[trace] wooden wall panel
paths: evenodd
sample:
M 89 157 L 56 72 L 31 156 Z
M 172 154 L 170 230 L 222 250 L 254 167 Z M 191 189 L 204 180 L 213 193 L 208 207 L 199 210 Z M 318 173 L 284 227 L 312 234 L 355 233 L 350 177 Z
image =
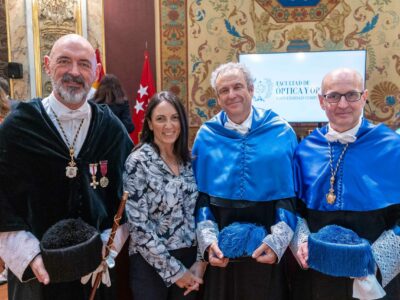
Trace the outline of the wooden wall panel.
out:
M 105 33 L 106 65 L 107 73 L 111 73 L 117 76 L 121 81 L 129 100 L 135 100 L 140 81 L 140 77 L 144 59 L 144 53 L 146 40 L 150 58 L 154 78 L 155 76 L 155 28 L 154 1 L 124 0 L 115 1 L 109 0 L 104 0 L 104 19 Z

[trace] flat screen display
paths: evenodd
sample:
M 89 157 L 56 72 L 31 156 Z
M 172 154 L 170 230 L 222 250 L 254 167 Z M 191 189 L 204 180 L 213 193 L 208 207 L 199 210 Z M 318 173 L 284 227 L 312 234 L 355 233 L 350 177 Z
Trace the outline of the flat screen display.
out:
M 253 104 L 257 107 L 267 109 L 271 109 L 290 122 L 328 122 L 324 112 L 320 107 L 317 94 L 319 93 L 322 79 L 327 73 L 337 68 L 346 67 L 357 70 L 363 77 L 365 82 L 366 64 L 366 50 L 351 50 L 349 51 L 337 51 L 282 53 L 252 54 L 240 54 L 239 61 L 247 66 L 255 79 L 254 83 L 255 87 L 253 100 Z

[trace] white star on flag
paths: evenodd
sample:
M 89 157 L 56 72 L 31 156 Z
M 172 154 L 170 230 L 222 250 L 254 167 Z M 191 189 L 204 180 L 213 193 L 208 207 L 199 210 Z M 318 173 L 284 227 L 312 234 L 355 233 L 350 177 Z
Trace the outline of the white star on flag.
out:
M 148 105 L 150 97 L 154 96 L 155 90 L 154 83 L 149 60 L 149 55 L 146 49 L 144 52 L 144 61 L 138 89 L 135 98 L 136 102 L 132 109 L 131 116 L 132 114 L 132 120 L 135 126 L 135 130 L 129 135 L 136 146 L 140 142 L 140 138 L 143 127 L 145 111 Z M 138 88 L 136 86 L 135 90 Z
M 138 91 L 139 95 L 140 93 L 140 98 L 143 98 L 144 95 L 148 95 L 147 91 L 148 87 L 149 86 L 145 86 L 143 87 L 140 83 L 140 89 Z
M 143 106 L 143 102 L 137 101 L 136 102 L 135 107 L 134 107 L 136 111 L 136 114 L 140 112 L 140 111 L 144 111 Z

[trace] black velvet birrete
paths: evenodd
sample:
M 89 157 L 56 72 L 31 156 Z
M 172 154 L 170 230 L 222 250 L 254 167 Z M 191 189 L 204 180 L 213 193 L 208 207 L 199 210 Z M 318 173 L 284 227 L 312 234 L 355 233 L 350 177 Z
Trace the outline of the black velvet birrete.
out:
M 44 234 L 40 244 L 41 252 L 45 267 L 50 277 L 50 282 L 66 282 L 76 280 L 93 271 L 98 267 L 102 259 L 102 248 L 103 244 L 100 235 L 95 228 L 89 225 L 80 219 L 66 219 L 58 222 L 49 228 Z

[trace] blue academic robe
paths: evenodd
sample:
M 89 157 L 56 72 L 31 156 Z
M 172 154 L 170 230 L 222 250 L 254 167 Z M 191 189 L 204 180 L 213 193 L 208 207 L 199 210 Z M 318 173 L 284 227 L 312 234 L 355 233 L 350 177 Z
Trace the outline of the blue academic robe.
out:
M 352 230 L 372 243 L 385 231 L 395 228 L 400 220 L 400 173 L 397 168 L 400 161 L 400 136 L 383 124 L 376 126 L 364 119 L 359 130 L 356 135 L 357 139 L 354 143 L 350 143 L 344 154 L 335 177 L 334 187 L 336 199 L 332 205 L 326 201 L 326 195 L 329 191 L 331 172 L 329 161 L 330 157 L 330 149 L 325 136 L 328 130 L 327 126 L 316 129 L 305 139 L 301 142 L 296 150 L 294 159 L 295 169 L 295 180 L 297 195 L 300 200 L 299 212 L 307 222 L 311 232 L 316 232 L 326 225 L 336 224 Z M 352 299 L 352 279 L 348 278 L 327 276 L 312 270 L 302 271 L 298 270 L 298 274 L 294 276 L 294 299 L 306 299 L 315 300 L 319 299 L 348 300 Z M 396 299 L 400 293 L 400 279 L 398 275 L 385 288 L 388 295 L 385 299 Z M 331 142 L 333 153 L 333 168 L 335 169 L 338 158 L 345 146 L 337 142 Z

